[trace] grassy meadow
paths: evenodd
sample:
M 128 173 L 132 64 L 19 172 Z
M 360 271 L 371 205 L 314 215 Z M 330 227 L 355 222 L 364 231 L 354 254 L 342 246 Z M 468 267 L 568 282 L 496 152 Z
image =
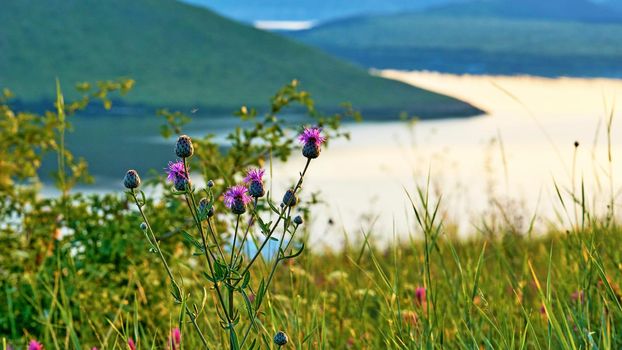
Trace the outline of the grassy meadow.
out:
M 13 108 L 8 91 L 0 102 L 0 195 L 0 338 L 2 349 L 324 349 L 613 349 L 622 347 L 621 258 L 616 196 L 613 190 L 606 212 L 593 212 L 588 204 L 593 199 L 579 188 L 569 193 L 558 188 L 559 214 L 566 226 L 552 225 L 542 232 L 512 224 L 513 212 L 501 210 L 497 215 L 484 215 L 467 239 L 456 237 L 455 224 L 446 218 L 442 196 L 425 184 L 402 195 L 411 199 L 412 230 L 384 245 L 369 224 L 358 234 L 350 232 L 344 246 L 325 250 L 310 245 L 307 223 L 322 219 L 313 213 L 321 198 L 305 191 L 304 183 L 313 182 L 315 158 L 331 150 L 330 141 L 347 136 L 341 124 L 352 116 L 349 111 L 327 116 L 315 111 L 312 98 L 294 82 L 278 90 L 266 115 L 244 107 L 237 111 L 240 122 L 226 137 L 229 147 L 222 148 L 210 135 L 189 140 L 181 136 L 189 119 L 178 112 L 161 115 L 161 131 L 169 150 L 153 149 L 170 157 L 169 173 L 140 171 L 141 184 L 133 173 L 119 174 L 119 192 L 87 195 L 74 190 L 76 185 L 89 180 L 86 161 L 78 159 L 65 144 L 65 136 L 73 130 L 74 117 L 90 104 L 107 104 L 132 87 L 121 81 L 90 85 L 79 100 L 65 100 L 58 84 L 55 106 L 41 115 Z M 290 188 L 271 188 L 271 161 L 285 161 L 301 156 L 308 161 Z M 38 171 L 44 156 L 56 159 L 55 184 L 59 195 L 42 197 Z M 310 121 L 305 127 L 289 124 L 280 116 L 292 107 L 306 110 Z M 264 177 L 246 172 L 249 168 L 267 170 Z M 202 178 L 206 185 L 189 180 L 188 173 Z M 336 228 L 325 234 L 348 235 Z M 266 191 L 255 195 L 258 185 Z

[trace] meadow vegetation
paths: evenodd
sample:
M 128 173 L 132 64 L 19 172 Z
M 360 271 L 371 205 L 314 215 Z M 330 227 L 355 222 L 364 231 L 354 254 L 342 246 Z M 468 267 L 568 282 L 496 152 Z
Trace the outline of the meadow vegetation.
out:
M 88 179 L 86 161 L 76 160 L 64 146 L 64 136 L 74 115 L 91 103 L 100 101 L 109 108 L 111 97 L 132 89 L 132 81 L 123 80 L 79 86 L 82 97 L 75 102 L 65 101 L 58 83 L 55 107 L 42 115 L 14 109 L 7 90 L 0 105 L 0 195 L 0 338 L 3 349 L 196 349 L 279 348 L 320 349 L 614 349 L 622 347 L 621 258 L 615 196 L 603 214 L 589 208 L 589 194 L 559 191 L 560 214 L 576 218 L 542 233 L 521 229 L 501 220 L 463 239 L 457 239 L 452 224 L 444 216 L 443 201 L 424 184 L 406 195 L 412 201 L 412 234 L 387 246 L 379 245 L 372 229 L 332 250 L 309 246 L 306 223 L 318 218 L 312 215 L 321 195 L 304 191 L 304 182 L 313 182 L 314 151 L 309 132 L 280 118 L 280 114 L 293 104 L 305 109 L 328 142 L 347 135 L 341 128 L 342 120 L 359 116 L 350 110 L 326 117 L 315 110 L 311 97 L 294 82 L 280 89 L 271 100 L 271 110 L 263 116 L 245 106 L 235 112 L 244 123 L 228 135 L 229 148 L 219 148 L 210 134 L 202 138 L 170 140 L 171 163 L 169 178 L 161 170 L 145 175 L 140 184 L 134 175 L 119 174 L 119 193 L 86 195 L 71 189 L 77 183 Z M 271 161 L 300 161 L 304 168 L 291 188 L 299 201 L 283 196 L 289 188 L 271 188 Z M 43 197 L 37 171 L 43 156 L 55 155 L 58 165 L 55 177 L 59 195 Z M 187 118 L 178 112 L 163 112 L 163 136 L 182 135 Z M 266 193 L 246 199 L 257 192 L 251 183 L 259 178 Z M 265 170 L 265 178 L 247 173 L 249 168 Z M 303 132 L 302 146 L 295 140 Z M 249 246 L 238 244 L 245 236 Z M 256 252 L 266 242 L 266 251 Z M 122 182 L 129 193 L 123 195 Z

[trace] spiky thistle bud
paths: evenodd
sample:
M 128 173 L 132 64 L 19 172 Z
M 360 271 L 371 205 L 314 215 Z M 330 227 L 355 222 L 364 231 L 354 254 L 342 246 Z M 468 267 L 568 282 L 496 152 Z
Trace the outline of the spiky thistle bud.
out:
M 134 189 L 139 187 L 141 183 L 140 177 L 139 176 L 136 170 L 128 170 L 125 176 L 123 181 L 124 185 L 127 189 Z
M 278 331 L 275 335 L 273 339 L 275 344 L 279 346 L 279 347 L 287 344 L 288 340 L 288 337 L 285 332 L 281 331 Z
M 176 155 L 181 158 L 187 158 L 193 155 L 194 150 L 193 147 L 192 142 L 190 137 L 186 135 L 181 135 L 178 139 L 176 144 L 175 151 Z
M 303 220 L 301 216 L 299 215 L 295 217 L 294 220 L 293 220 L 296 225 L 301 225 L 303 222 Z
M 190 182 L 187 178 L 183 177 L 176 177 L 173 182 L 174 186 L 174 188 L 178 191 L 184 191 L 190 186 Z
M 298 201 L 298 200 L 293 190 L 292 189 L 288 189 L 283 198 L 283 204 L 288 207 L 292 207 L 296 205 Z

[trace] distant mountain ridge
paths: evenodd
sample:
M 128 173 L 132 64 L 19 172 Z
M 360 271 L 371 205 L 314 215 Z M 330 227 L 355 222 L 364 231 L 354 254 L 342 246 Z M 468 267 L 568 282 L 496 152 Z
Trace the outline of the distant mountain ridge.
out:
M 620 21 L 620 13 L 612 14 L 612 12 L 622 11 L 622 0 L 456 0 L 272 0 L 181 0 L 187 2 L 210 8 L 230 18 L 249 23 L 262 20 L 303 21 L 313 20 L 322 23 L 357 16 L 397 14 L 425 10 L 436 7 L 441 14 L 484 14 L 520 18 L 568 19 L 586 21 Z
M 462 3 L 443 4 L 425 11 L 425 12 L 439 15 L 454 16 L 479 16 L 513 18 L 534 19 L 563 20 L 593 22 L 622 22 L 622 13 L 612 7 L 606 2 L 600 4 L 586 0 L 481 0 Z
M 337 109 L 342 102 L 350 102 L 365 113 L 388 117 L 403 111 L 427 117 L 470 115 L 480 112 L 465 103 L 394 81 L 371 76 L 365 69 L 332 57 L 320 51 L 272 33 L 264 32 L 219 16 L 208 10 L 171 0 L 51 0 L 44 2 L 33 0 L 4 0 L 0 13 L 0 87 L 10 87 L 25 104 L 52 100 L 55 77 L 59 78 L 68 94 L 75 82 L 128 77 L 136 79 L 136 88 L 123 99 L 128 104 L 152 107 L 198 107 L 231 111 L 242 104 L 253 106 L 266 106 L 269 99 L 276 90 L 293 79 L 300 79 L 302 88 L 311 92 L 320 108 Z
M 622 23 L 612 22 L 599 22 L 507 17 L 482 13 L 467 15 L 463 12 L 451 14 L 434 10 L 424 12 L 377 16 L 364 16 L 331 22 L 309 30 L 288 34 L 296 39 L 320 48 L 335 55 L 368 67 L 410 70 L 431 70 L 454 73 L 491 74 L 527 74 L 547 76 L 589 76 L 622 77 Z

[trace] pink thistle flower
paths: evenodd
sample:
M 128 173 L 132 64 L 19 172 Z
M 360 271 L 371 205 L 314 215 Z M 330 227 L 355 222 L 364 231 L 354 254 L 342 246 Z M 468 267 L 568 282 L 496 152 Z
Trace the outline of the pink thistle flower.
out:
M 136 346 L 134 340 L 132 338 L 128 338 L 128 339 L 127 343 L 130 350 L 136 350 Z
M 263 182 L 263 177 L 265 170 L 263 169 L 248 169 L 247 176 L 243 179 L 248 185 L 248 191 L 250 196 L 256 198 L 262 197 L 265 193 Z
M 309 128 L 305 127 L 303 131 L 298 138 L 301 143 L 304 144 L 312 143 L 319 147 L 323 143 L 326 141 L 326 137 L 321 135 L 322 128 L 314 127 Z
M 172 350 L 176 350 L 180 349 L 181 341 L 181 333 L 179 328 L 175 328 L 171 330 L 171 334 L 169 338 L 170 349 Z
M 187 178 L 185 170 L 183 161 L 178 161 L 176 162 L 170 162 L 168 163 L 167 174 L 168 174 L 167 179 L 168 181 L 173 182 L 181 178 L 185 179 Z
M 35 340 L 31 340 L 29 343 L 28 348 L 28 350 L 43 350 L 44 348 L 42 344 Z
M 228 208 L 232 209 L 233 213 L 238 214 L 243 214 L 245 211 L 245 206 L 253 200 L 248 193 L 248 189 L 244 186 L 240 185 L 236 185 L 228 188 L 224 195 L 224 203 Z
M 244 180 L 245 183 L 260 182 L 262 182 L 265 171 L 264 169 L 256 168 L 252 168 L 247 171 L 247 174 Z
M 415 295 L 416 301 L 418 304 L 423 305 L 426 301 L 426 288 L 422 287 L 417 287 L 415 291 Z

